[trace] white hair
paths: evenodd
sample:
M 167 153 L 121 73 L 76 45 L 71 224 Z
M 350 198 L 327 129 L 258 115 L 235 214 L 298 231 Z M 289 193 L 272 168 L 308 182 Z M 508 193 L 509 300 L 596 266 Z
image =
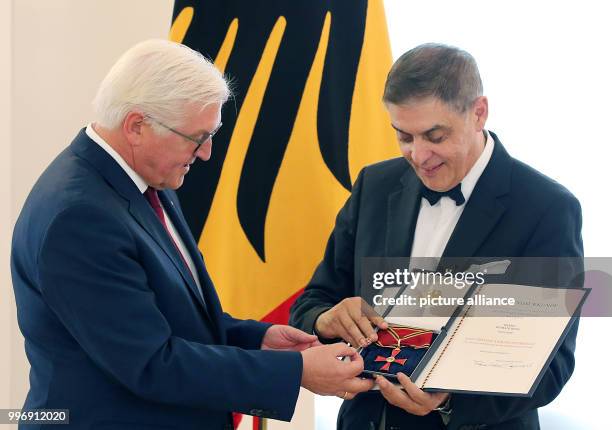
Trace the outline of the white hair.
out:
M 166 40 L 154 39 L 142 42 L 132 47 L 118 59 L 101 83 L 93 102 L 93 106 L 97 122 L 103 127 L 113 129 L 120 126 L 129 112 L 136 111 L 148 115 L 170 127 L 180 127 L 185 120 L 184 115 L 187 105 L 200 104 L 202 108 L 215 103 L 223 104 L 231 94 L 228 84 L 219 70 L 207 59 L 198 52 L 184 45 Z M 158 134 L 165 134 L 166 130 L 152 121 L 151 125 Z

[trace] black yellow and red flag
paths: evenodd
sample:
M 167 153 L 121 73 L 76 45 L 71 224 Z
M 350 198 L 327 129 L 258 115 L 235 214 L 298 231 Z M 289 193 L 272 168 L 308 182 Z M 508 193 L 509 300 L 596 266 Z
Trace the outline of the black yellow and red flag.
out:
M 236 317 L 287 323 L 289 307 L 308 281 L 321 257 L 338 211 L 347 198 L 358 172 L 364 165 L 398 155 L 395 138 L 381 100 L 384 81 L 392 60 L 382 0 L 175 0 L 170 38 L 196 49 L 213 60 L 231 81 L 235 96 L 224 108 L 222 129 L 214 138 L 212 158 L 206 163 L 196 163 L 178 193 L 191 230 L 197 239 L 225 310 Z

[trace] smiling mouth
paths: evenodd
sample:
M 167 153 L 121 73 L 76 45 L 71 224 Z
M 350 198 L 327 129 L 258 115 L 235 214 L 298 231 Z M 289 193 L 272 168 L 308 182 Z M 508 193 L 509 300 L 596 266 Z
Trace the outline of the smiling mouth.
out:
M 426 176 L 431 177 L 429 176 L 434 176 L 440 168 L 445 163 L 441 163 L 436 166 L 432 168 L 425 168 L 421 167 L 420 169 L 422 173 Z

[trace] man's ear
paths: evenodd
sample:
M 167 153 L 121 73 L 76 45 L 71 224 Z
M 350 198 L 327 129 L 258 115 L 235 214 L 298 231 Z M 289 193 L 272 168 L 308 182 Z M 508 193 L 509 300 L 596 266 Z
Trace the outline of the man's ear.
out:
M 130 146 L 134 147 L 142 145 L 143 141 L 144 123 L 144 117 L 142 113 L 136 112 L 129 112 L 124 119 L 122 131 L 126 140 Z
M 475 100 L 473 110 L 475 122 L 476 132 L 482 132 L 485 126 L 486 121 L 488 117 L 488 100 L 486 96 L 480 96 Z

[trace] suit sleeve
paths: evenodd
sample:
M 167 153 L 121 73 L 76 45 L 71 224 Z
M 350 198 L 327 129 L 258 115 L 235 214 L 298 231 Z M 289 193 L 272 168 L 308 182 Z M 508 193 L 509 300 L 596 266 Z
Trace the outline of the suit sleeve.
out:
M 337 216 L 335 225 L 327 244 L 322 262 L 318 266 L 313 276 L 302 295 L 295 301 L 290 312 L 290 324 L 308 333 L 314 333 L 314 326 L 318 316 L 331 308 L 344 299 L 356 295 L 354 284 L 354 257 L 355 233 L 359 212 L 359 204 L 364 173 L 362 169 L 355 183 L 351 195 Z
M 574 355 L 578 325 L 576 319 L 531 398 L 521 398 L 459 394 L 452 394 L 451 405 L 453 410 L 448 428 L 454 430 L 466 423 L 496 424 L 516 417 L 552 402 L 558 395 L 571 376 L 574 368 Z M 578 201 L 567 192 L 549 207 L 540 220 L 525 249 L 524 257 L 560 257 L 557 272 L 560 276 L 559 283 L 564 286 L 578 286 L 577 282 L 582 279 L 583 267 L 582 261 L 583 249 L 581 234 L 582 220 L 580 205 Z
M 81 205 L 68 208 L 54 218 L 47 230 L 38 254 L 39 282 L 45 301 L 90 359 L 111 378 L 137 396 L 154 402 L 193 407 L 202 407 L 247 413 L 253 408 L 264 410 L 264 416 L 290 421 L 297 400 L 302 372 L 301 354 L 294 352 L 247 350 L 232 346 L 200 344 L 174 335 L 168 323 L 156 303 L 156 298 L 147 281 L 147 272 L 139 261 L 139 251 L 130 230 L 103 208 L 92 205 Z M 227 320 L 227 330 L 234 343 L 241 332 L 259 333 L 266 326 Z
M 222 322 L 227 338 L 227 344 L 250 350 L 256 350 L 260 349 L 265 334 L 272 324 L 251 320 L 242 320 L 231 317 L 228 313 L 224 313 Z

